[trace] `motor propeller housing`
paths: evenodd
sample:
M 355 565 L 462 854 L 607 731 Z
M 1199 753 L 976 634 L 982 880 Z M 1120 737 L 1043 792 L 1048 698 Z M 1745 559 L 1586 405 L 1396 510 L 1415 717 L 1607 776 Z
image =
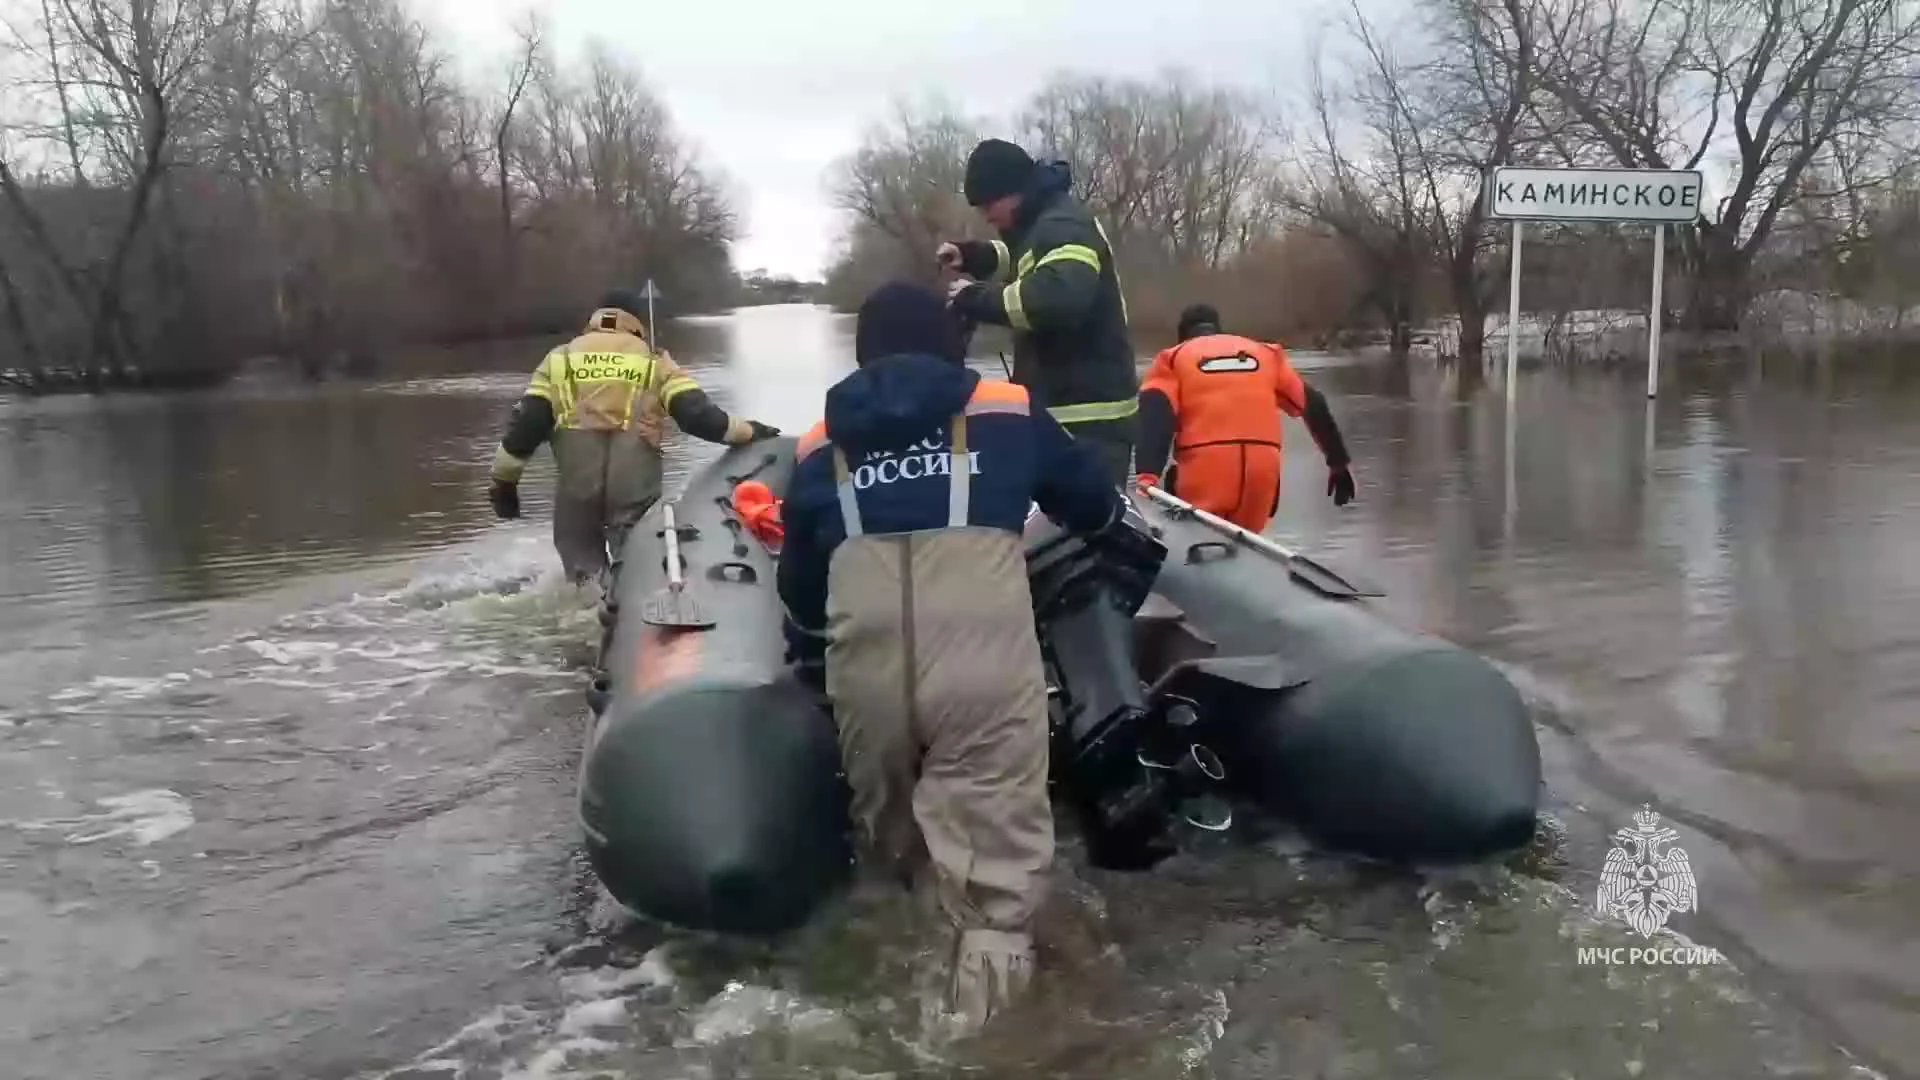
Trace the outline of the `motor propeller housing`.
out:
M 1150 705 L 1134 665 L 1132 615 L 1145 601 L 1167 553 L 1165 547 L 1130 516 L 1098 536 L 1083 539 L 1051 527 L 1044 519 L 1029 523 L 1029 582 L 1051 685 L 1055 779 L 1079 814 L 1094 863 L 1113 869 L 1147 869 L 1175 851 L 1169 825 L 1182 818 L 1201 828 L 1220 832 L 1232 823 L 1222 800 L 1203 798 L 1226 774 L 1217 754 L 1186 735 L 1197 729 L 1197 706 L 1189 700 L 1167 701 L 1164 708 Z

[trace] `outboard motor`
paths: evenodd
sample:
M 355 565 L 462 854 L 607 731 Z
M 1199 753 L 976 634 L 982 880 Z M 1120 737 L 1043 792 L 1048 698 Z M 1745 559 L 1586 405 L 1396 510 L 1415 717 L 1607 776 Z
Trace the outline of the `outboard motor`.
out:
M 1134 664 L 1132 616 L 1147 599 L 1167 552 L 1134 511 L 1100 535 L 1083 540 L 1036 513 L 1026 527 L 1028 571 L 1043 654 L 1054 687 L 1053 772 L 1081 819 L 1093 863 L 1111 869 L 1147 869 L 1174 851 L 1168 830 L 1172 809 L 1170 783 L 1176 776 L 1149 736 L 1150 714 Z

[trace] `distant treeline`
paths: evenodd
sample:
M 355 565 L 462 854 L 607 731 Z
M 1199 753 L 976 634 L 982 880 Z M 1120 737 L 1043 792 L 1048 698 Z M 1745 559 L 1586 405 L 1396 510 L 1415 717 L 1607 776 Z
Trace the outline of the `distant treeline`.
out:
M 836 191 L 851 224 L 826 294 L 843 306 L 888 275 L 935 276 L 931 252 L 939 238 L 985 234 L 959 196 L 965 154 L 981 135 L 1007 136 L 1072 164 L 1076 190 L 1091 203 L 1113 237 L 1137 332 L 1164 337 L 1185 302 L 1212 299 L 1235 326 L 1270 337 L 1313 343 L 1368 331 L 1406 349 L 1416 327 L 1457 316 L 1447 347 L 1463 357 L 1480 357 L 1490 316 L 1504 315 L 1509 254 L 1506 224 L 1489 219 L 1479 180 L 1493 165 L 1678 168 L 1725 163 L 1732 181 L 1711 184 L 1701 219 L 1670 231 L 1667 321 L 1706 332 L 1752 326 L 1765 296 L 1788 291 L 1874 313 L 1895 325 L 1920 302 L 1920 7 L 1908 0 L 1842 0 L 1810 6 L 1756 0 L 1419 0 L 1388 29 L 1352 13 L 1337 38 L 1319 41 L 1285 117 L 1247 92 L 1206 86 L 1177 73 L 1147 80 L 1060 75 L 1010 118 L 974 119 L 943 103 L 903 107 L 840 166 Z M 1647 306 L 1651 229 L 1602 225 L 1528 227 L 1523 306 L 1535 312 Z
M 526 22 L 495 86 L 461 87 L 446 56 L 395 0 L 181 0 L 167 5 L 117 0 L 49 0 L 0 33 L 6 83 L 0 97 L 0 381 L 31 390 L 217 383 L 253 355 L 281 355 L 308 372 L 372 368 L 392 345 L 570 329 L 604 288 L 657 280 L 666 313 L 727 307 L 744 294 L 727 257 L 737 220 L 718 176 L 695 158 L 637 72 L 597 46 L 564 67 L 551 62 L 539 22 Z
M 735 304 L 739 306 L 782 304 L 809 304 L 823 302 L 824 283 L 819 281 L 807 281 L 785 276 L 771 275 L 764 271 L 753 271 L 740 277 Z

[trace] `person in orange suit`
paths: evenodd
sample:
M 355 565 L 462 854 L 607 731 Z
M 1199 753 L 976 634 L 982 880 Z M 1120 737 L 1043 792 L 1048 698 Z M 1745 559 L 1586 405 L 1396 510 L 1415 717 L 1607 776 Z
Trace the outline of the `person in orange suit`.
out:
M 1330 468 L 1326 493 L 1341 507 L 1356 497 L 1349 456 L 1324 397 L 1300 377 L 1281 346 L 1222 332 L 1216 309 L 1198 303 L 1183 310 L 1178 326 L 1179 343 L 1157 354 L 1140 390 L 1136 484 L 1142 489 L 1157 485 L 1195 506 L 1258 533 L 1278 509 L 1282 449 L 1280 412 L 1303 420 Z M 1161 484 L 1171 452 L 1170 486 Z

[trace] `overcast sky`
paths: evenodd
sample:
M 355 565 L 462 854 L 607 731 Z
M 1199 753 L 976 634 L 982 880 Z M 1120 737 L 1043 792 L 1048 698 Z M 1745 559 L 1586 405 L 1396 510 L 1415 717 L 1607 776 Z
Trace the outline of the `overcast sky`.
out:
M 1215 0 L 1177 5 L 1128 0 L 978 0 L 942 5 L 916 0 L 827 0 L 817 3 L 770 0 L 686 0 L 670 3 L 603 0 L 547 0 L 542 4 L 563 59 L 591 35 L 601 37 L 635 60 L 707 159 L 727 172 L 741 197 L 747 233 L 734 250 L 737 267 L 812 277 L 824 271 L 841 224 L 824 188 L 832 161 L 855 147 L 866 125 L 887 116 L 896 97 L 943 94 L 974 114 L 1008 114 L 1054 70 L 1149 75 L 1170 66 L 1186 66 L 1195 76 L 1264 91 L 1298 86 L 1318 7 L 1304 0 Z M 422 10 L 472 78 L 502 70 L 511 46 L 509 29 L 526 0 L 425 0 Z

